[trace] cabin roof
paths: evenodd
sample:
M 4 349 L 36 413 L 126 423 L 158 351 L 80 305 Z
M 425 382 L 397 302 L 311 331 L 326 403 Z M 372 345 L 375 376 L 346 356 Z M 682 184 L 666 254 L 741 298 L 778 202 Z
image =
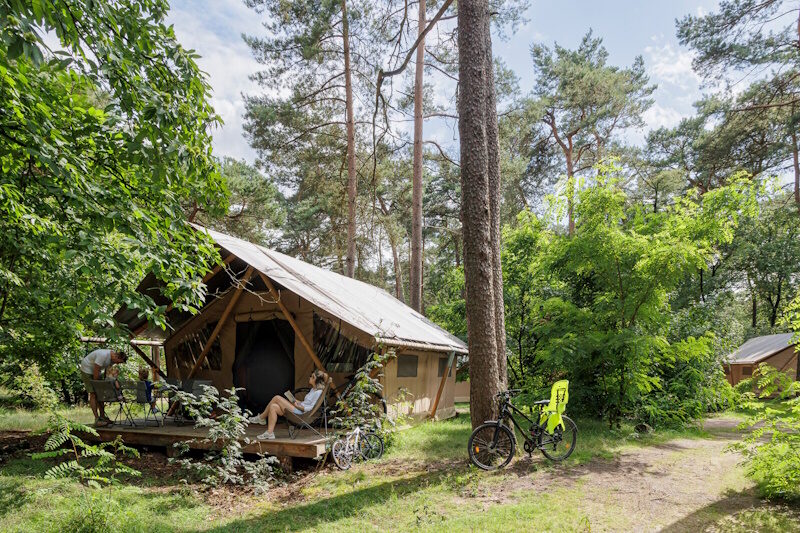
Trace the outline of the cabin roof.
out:
M 794 335 L 793 333 L 782 333 L 751 338 L 741 345 L 738 350 L 729 355 L 729 361 L 733 364 L 738 364 L 757 363 L 795 344 L 792 340 Z

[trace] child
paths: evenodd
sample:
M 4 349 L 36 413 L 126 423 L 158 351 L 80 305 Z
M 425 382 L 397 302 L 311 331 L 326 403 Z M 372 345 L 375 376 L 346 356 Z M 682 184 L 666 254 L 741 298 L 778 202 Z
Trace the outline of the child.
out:
M 112 365 L 108 369 L 106 373 L 106 380 L 112 382 L 117 394 L 117 398 L 121 401 L 123 400 L 123 394 L 122 396 L 121 386 L 118 380 L 119 372 L 119 367 Z
M 154 384 L 148 378 L 148 368 L 141 368 L 138 372 L 138 376 L 140 381 L 144 381 L 145 385 L 146 395 L 146 400 L 150 405 L 153 413 L 160 413 L 156 406 L 156 402 L 153 398 L 152 393 Z

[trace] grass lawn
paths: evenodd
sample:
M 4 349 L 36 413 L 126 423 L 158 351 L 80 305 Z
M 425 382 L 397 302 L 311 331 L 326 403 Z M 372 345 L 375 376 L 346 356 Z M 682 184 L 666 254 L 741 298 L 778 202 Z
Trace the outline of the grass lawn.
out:
M 722 452 L 725 444 L 719 435 L 698 429 L 656 433 L 639 438 L 629 426 L 613 432 L 597 421 L 577 420 L 579 435 L 575 453 L 564 464 L 554 465 L 539 455 L 519 457 L 504 471 L 485 473 L 466 464 L 466 444 L 470 429 L 468 413 L 455 418 L 435 423 L 426 422 L 396 434 L 387 454 L 380 461 L 356 465 L 346 473 L 327 467 L 318 472 L 297 475 L 289 483 L 261 497 L 229 489 L 201 490 L 174 477 L 147 471 L 129 484 L 93 490 L 71 481 L 44 480 L 41 475 L 48 465 L 17 455 L 0 469 L 0 531 L 285 531 L 509 531 L 513 530 L 598 531 L 641 529 L 636 511 L 626 512 L 634 496 L 676 471 L 693 478 L 655 489 L 679 497 L 685 492 L 690 503 L 695 500 L 690 491 L 712 495 L 694 507 L 676 504 L 669 507 L 675 518 L 665 518 L 668 531 L 694 531 L 710 527 L 727 531 L 784 531 L 800 529 L 800 515 L 791 508 L 759 504 L 735 457 Z M 34 428 L 42 415 L 0 412 L 0 426 Z M 742 415 L 726 415 L 734 425 Z M 657 498 L 654 505 L 665 503 Z

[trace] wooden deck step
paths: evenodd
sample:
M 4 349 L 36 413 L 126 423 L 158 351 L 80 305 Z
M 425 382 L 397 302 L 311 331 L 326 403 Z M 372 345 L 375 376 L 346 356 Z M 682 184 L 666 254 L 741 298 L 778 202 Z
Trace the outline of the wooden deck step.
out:
M 135 420 L 136 426 L 116 425 L 96 429 L 101 441 L 113 441 L 119 434 L 125 444 L 171 448 L 177 442 L 187 441 L 191 449 L 214 449 L 215 443 L 204 440 L 208 434 L 207 428 L 196 428 L 191 425 L 178 425 L 169 421 L 163 426 L 157 426 L 151 421 L 149 426 L 145 426 L 143 420 Z M 247 428 L 247 438 L 252 442 L 243 445 L 243 452 L 248 453 L 263 453 L 277 456 L 290 457 L 316 458 L 324 455 L 326 448 L 326 439 L 309 430 L 297 430 L 294 440 L 289 437 L 288 429 L 285 425 L 276 427 L 275 434 L 277 439 L 268 441 L 257 441 L 256 436 L 266 430 L 264 426 L 256 425 Z

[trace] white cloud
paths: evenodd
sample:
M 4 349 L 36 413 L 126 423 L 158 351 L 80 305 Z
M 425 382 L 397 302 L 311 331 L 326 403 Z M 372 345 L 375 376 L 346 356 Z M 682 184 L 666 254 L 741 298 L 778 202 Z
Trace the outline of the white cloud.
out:
M 673 107 L 667 107 L 663 106 L 659 103 L 655 103 L 642 115 L 645 122 L 647 129 L 656 129 L 662 127 L 675 127 L 686 114 L 680 112 Z
M 249 76 L 259 70 L 260 66 L 255 60 L 241 37 L 242 33 L 256 34 L 263 32 L 262 17 L 238 0 L 218 0 L 207 2 L 174 1 L 169 16 L 169 22 L 174 25 L 177 38 L 184 47 L 194 49 L 201 56 L 197 61 L 201 69 L 207 73 L 212 89 L 212 104 L 225 123 L 212 132 L 213 136 L 214 153 L 218 156 L 226 155 L 251 161 L 255 160 L 255 153 L 248 144 L 243 133 L 244 103 L 242 93 L 254 94 L 258 92 L 257 84 L 249 80 Z
M 648 69 L 654 81 L 660 84 L 667 83 L 686 89 L 696 89 L 700 81 L 699 77 L 692 68 L 693 53 L 677 48 L 671 43 L 667 43 L 660 46 L 656 45 L 645 47 Z

